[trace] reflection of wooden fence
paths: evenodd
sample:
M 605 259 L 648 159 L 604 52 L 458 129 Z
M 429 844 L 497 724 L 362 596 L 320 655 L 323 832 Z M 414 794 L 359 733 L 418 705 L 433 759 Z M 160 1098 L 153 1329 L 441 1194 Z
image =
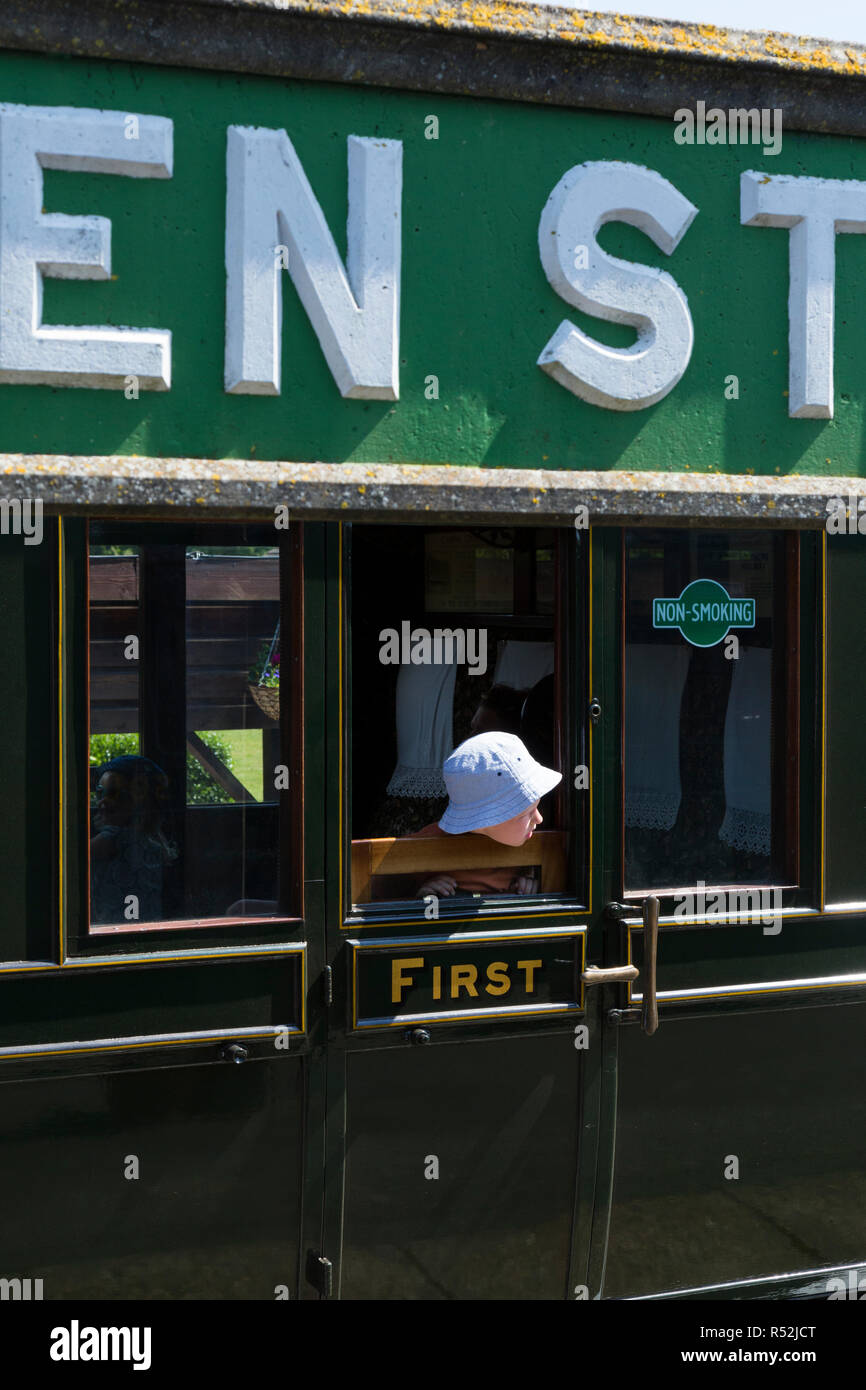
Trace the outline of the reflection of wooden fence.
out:
M 204 557 L 186 562 L 186 670 L 177 672 L 177 680 L 186 682 L 187 728 L 192 731 L 249 728 L 276 728 L 276 722 L 267 718 L 251 698 L 247 688 L 248 671 L 263 641 L 271 639 L 279 616 L 279 561 L 277 556 Z M 90 560 L 90 683 L 91 733 L 139 732 L 139 673 L 149 657 L 142 644 L 139 662 L 124 659 L 124 640 L 142 629 L 139 601 L 139 558 L 131 556 L 92 556 Z
M 526 844 L 516 847 L 504 846 L 484 836 L 467 834 L 441 838 L 437 836 L 371 839 L 352 841 L 352 902 L 359 903 L 370 901 L 372 876 L 428 873 L 499 867 L 541 866 L 541 891 L 550 892 L 564 891 L 566 886 L 566 837 L 562 831 L 537 831 Z

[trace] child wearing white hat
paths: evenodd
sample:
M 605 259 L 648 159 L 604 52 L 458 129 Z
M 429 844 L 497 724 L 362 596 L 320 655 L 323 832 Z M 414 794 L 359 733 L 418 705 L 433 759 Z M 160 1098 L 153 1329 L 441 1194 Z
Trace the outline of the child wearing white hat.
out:
M 473 832 L 484 835 L 504 845 L 517 846 L 527 842 L 543 819 L 538 810 L 539 800 L 561 782 L 562 774 L 539 764 L 516 735 L 493 730 L 467 739 L 444 761 L 443 774 L 450 801 L 440 821 L 417 832 L 417 837 Z M 516 892 L 525 894 L 537 891 L 535 879 L 506 868 L 459 871 L 455 874 L 439 874 L 425 881 L 416 891 L 415 896 L 447 896 L 460 892 Z

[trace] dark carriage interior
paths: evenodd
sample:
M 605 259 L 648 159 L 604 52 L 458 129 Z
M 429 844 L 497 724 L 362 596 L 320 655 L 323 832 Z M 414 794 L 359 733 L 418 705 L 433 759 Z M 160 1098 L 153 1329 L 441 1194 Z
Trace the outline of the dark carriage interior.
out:
M 560 542 L 554 529 L 355 526 L 351 527 L 351 831 L 353 841 L 410 835 L 439 819 L 448 805 L 440 770 L 443 758 L 472 734 L 500 729 L 518 735 L 537 759 L 546 766 L 563 767 L 562 680 L 557 583 L 560 572 Z M 383 635 L 390 630 L 400 634 L 409 630 L 485 632 L 485 670 L 477 652 L 457 664 L 452 687 L 426 701 L 422 673 L 402 665 L 383 661 Z M 560 787 L 541 801 L 544 829 L 563 828 L 563 795 Z M 419 737 L 420 749 L 413 758 L 408 729 L 427 730 L 434 713 L 443 731 L 433 756 L 430 740 Z M 406 875 L 379 882 L 374 897 L 405 897 Z M 440 678 L 428 667 L 431 687 Z

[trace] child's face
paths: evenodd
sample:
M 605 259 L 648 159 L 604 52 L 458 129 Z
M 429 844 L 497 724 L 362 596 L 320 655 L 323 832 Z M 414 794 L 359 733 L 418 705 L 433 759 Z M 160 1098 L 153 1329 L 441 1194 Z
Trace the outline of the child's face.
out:
M 106 825 L 124 825 L 131 817 L 131 798 L 124 778 L 113 772 L 103 773 L 99 781 L 97 794 L 98 800 L 97 822 Z
M 537 800 L 531 807 L 507 821 L 480 829 L 476 833 L 483 834 L 502 844 L 516 847 L 521 845 L 529 839 L 536 828 L 544 821 L 538 810 Z

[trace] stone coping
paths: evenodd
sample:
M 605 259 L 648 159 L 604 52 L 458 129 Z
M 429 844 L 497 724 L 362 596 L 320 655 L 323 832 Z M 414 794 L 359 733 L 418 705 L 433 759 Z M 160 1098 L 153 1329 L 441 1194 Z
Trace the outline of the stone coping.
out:
M 183 459 L 130 456 L 83 456 L 0 454 L 0 507 L 15 500 L 41 500 L 46 513 L 155 518 L 263 520 L 273 518 L 277 506 L 287 506 L 290 514 L 306 520 L 453 522 L 482 517 L 485 524 L 574 524 L 578 507 L 586 507 L 590 524 L 636 524 L 647 520 L 666 525 L 772 526 L 822 529 L 826 523 L 828 498 L 866 497 L 866 478 L 840 476 L 765 476 L 652 472 L 495 469 L 455 466 Z
M 782 108 L 785 128 L 866 135 L 866 103 L 863 99 L 866 45 L 768 32 L 743 31 L 663 19 L 647 19 L 523 3 L 478 3 L 474 0 L 122 0 L 4 0 L 0 12 L 0 48 L 227 71 L 663 115 L 701 99 L 709 106 Z

